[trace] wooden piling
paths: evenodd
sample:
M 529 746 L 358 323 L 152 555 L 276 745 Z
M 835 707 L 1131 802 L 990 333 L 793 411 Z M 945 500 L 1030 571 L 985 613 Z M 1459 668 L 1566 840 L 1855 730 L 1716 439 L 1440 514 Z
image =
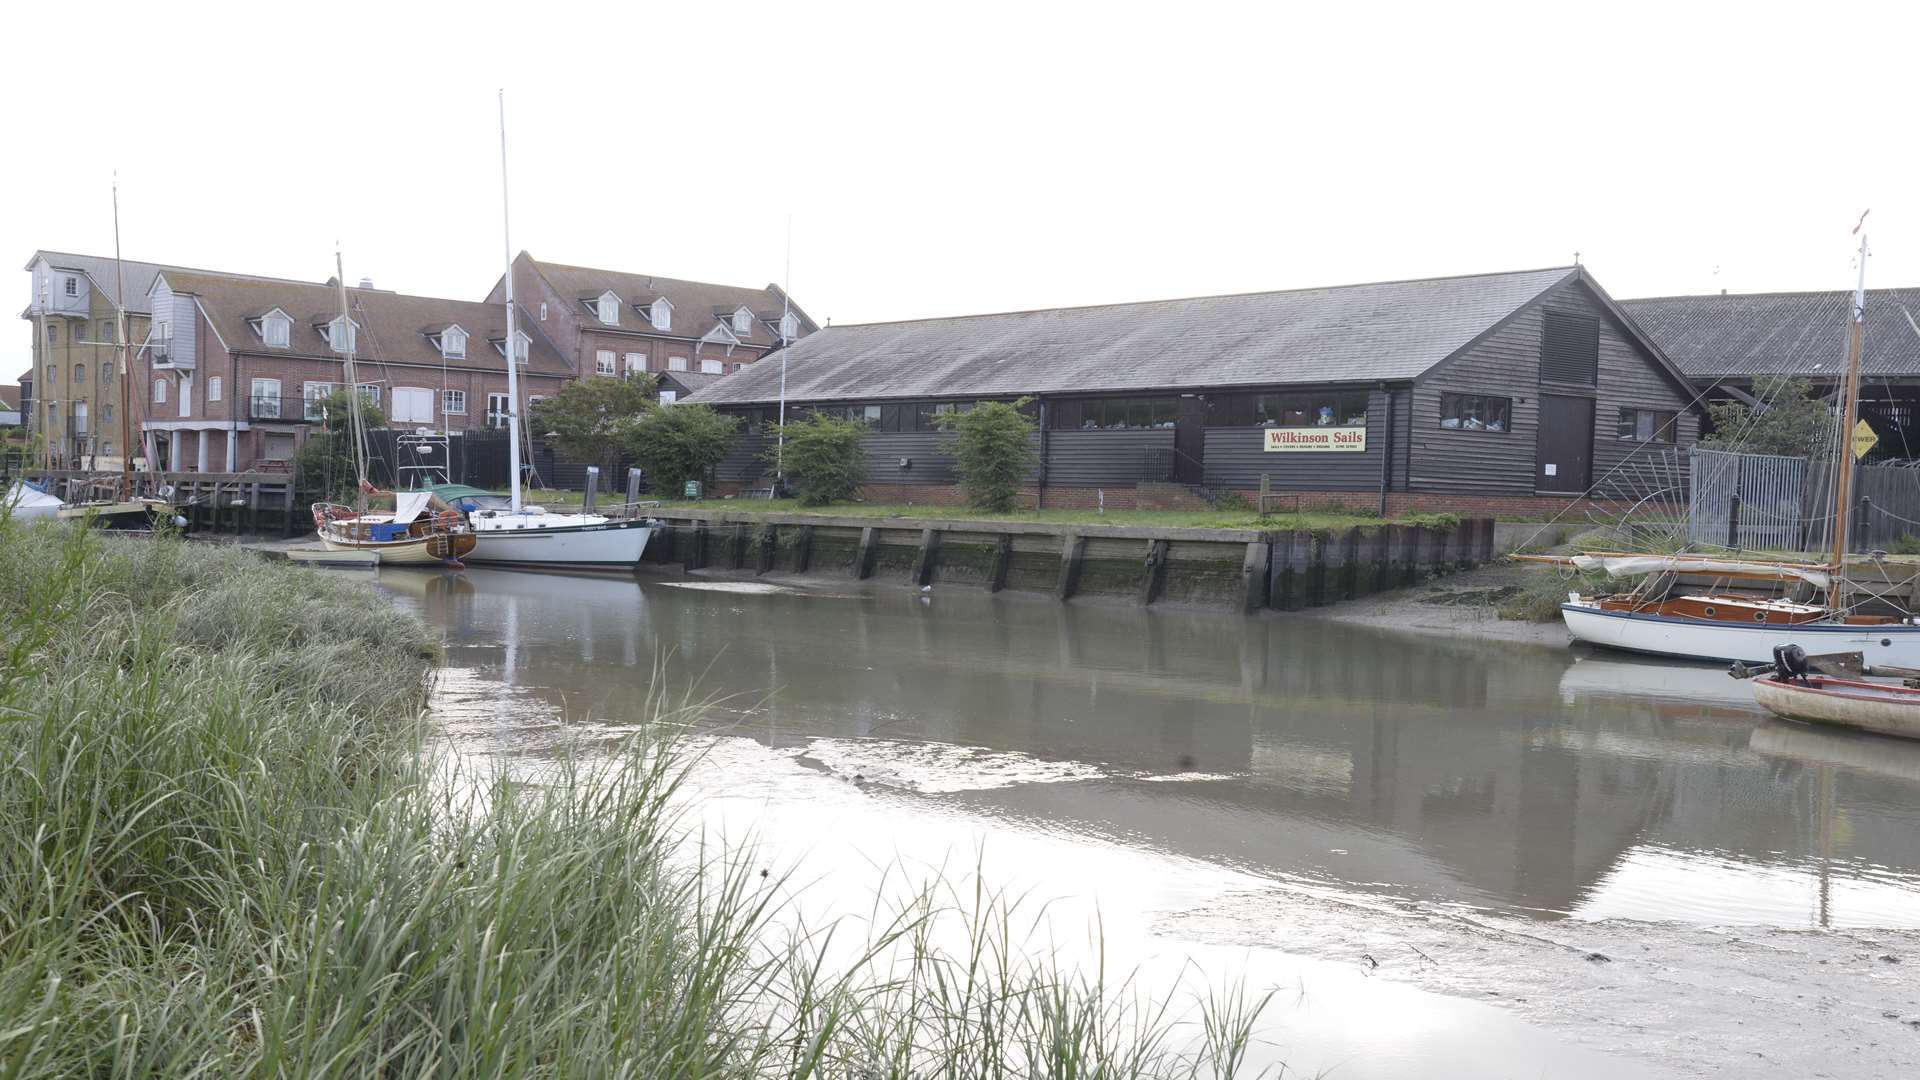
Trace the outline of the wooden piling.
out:
M 1270 544 L 1254 540 L 1248 543 L 1243 559 L 1240 601 L 1240 612 L 1250 613 L 1259 609 L 1266 601 L 1269 590 L 1268 576 L 1271 557 Z
M 709 526 L 707 520 L 698 520 L 694 527 L 691 553 L 685 564 L 688 570 L 703 569 L 707 564 Z
M 1002 533 L 997 536 L 987 581 L 987 590 L 991 593 L 1003 590 L 1006 586 L 1011 558 L 1013 542 L 1011 534 Z
M 747 526 L 745 522 L 735 522 L 731 530 L 729 546 L 730 568 L 736 570 L 743 569 L 745 565 L 745 557 L 748 544 Z
M 807 525 L 800 528 L 798 542 L 795 549 L 794 562 L 794 573 L 805 573 L 810 570 L 816 526 Z
M 768 524 L 756 529 L 756 539 L 759 545 L 756 551 L 755 568 L 756 575 L 764 574 L 774 569 L 775 558 L 778 548 L 779 526 Z
M 1057 580 L 1053 595 L 1056 600 L 1064 601 L 1071 598 L 1078 586 L 1086 543 L 1084 535 L 1067 534 L 1062 537 L 1061 561 Z
M 930 584 L 942 533 L 932 528 L 922 528 L 914 565 L 911 574 L 911 584 L 917 587 L 923 587 Z
M 1137 602 L 1142 606 L 1151 605 L 1163 591 L 1169 542 L 1164 539 L 1149 539 L 1147 544 Z
M 853 566 L 853 576 L 857 579 L 866 579 L 871 576 L 878 545 L 878 530 L 871 526 L 862 528 L 860 543 Z

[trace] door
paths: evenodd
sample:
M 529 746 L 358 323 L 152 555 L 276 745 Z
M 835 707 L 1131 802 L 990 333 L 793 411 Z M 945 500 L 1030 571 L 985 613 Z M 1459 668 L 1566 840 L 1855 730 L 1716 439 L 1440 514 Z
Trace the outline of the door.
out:
M 1542 395 L 1539 409 L 1535 487 L 1537 491 L 1576 494 L 1586 492 L 1590 484 L 1594 436 L 1594 402 L 1590 398 Z
M 1178 399 L 1174 436 L 1174 455 L 1173 478 L 1176 482 L 1186 484 L 1202 484 L 1204 479 L 1204 438 L 1207 415 L 1206 399 L 1197 395 L 1184 395 Z

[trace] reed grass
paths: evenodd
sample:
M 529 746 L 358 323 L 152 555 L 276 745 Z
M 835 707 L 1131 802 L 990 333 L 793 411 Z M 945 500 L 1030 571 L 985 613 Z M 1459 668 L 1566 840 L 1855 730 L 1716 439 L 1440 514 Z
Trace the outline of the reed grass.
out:
M 806 928 L 788 905 L 789 882 L 689 827 L 680 790 L 692 753 L 673 736 L 697 705 L 659 700 L 654 722 L 612 755 L 564 757 L 535 777 L 449 761 L 422 717 L 438 643 L 425 627 L 370 591 L 235 552 L 0 520 L 0 1077 L 137 1077 L 1105 1077 L 1234 1075 L 1242 1066 L 1264 998 L 1249 1002 L 1241 989 L 1201 1004 L 1190 1030 L 1128 980 L 1070 969 L 1024 947 L 1020 900 L 938 881 L 883 901 L 863 924 Z

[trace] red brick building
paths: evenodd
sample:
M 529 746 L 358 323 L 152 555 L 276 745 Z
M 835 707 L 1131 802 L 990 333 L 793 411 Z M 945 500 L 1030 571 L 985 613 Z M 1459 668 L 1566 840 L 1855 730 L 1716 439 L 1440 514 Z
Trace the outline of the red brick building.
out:
M 176 471 L 242 471 L 285 463 L 322 421 L 318 404 L 344 383 L 344 354 L 350 341 L 363 394 L 377 398 L 392 427 L 462 431 L 505 426 L 506 409 L 506 312 L 502 304 L 405 295 L 364 286 L 347 290 L 351 325 L 341 318 L 338 291 L 332 282 L 302 282 L 168 268 L 155 278 L 148 297 L 152 323 L 136 358 L 135 412 L 149 459 Z M 520 393 L 527 402 L 551 393 L 574 373 L 530 309 L 523 305 L 519 320 Z
M 731 286 L 539 261 L 523 250 L 512 263 L 516 301 L 532 314 L 533 322 L 579 377 L 616 376 L 637 372 L 731 375 L 755 360 L 819 329 L 803 310 L 773 283 L 760 288 Z M 504 299 L 504 278 L 495 285 L 487 300 L 496 304 Z

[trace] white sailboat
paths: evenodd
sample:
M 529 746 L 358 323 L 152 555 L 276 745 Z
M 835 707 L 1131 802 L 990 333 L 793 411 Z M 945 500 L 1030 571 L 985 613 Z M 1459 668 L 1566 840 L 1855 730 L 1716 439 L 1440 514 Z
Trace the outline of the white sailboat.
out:
M 1847 608 L 1845 575 L 1852 468 L 1849 439 L 1857 418 L 1863 340 L 1867 243 L 1862 235 L 1839 432 L 1833 503 L 1833 549 L 1830 562 L 1765 561 L 1703 554 L 1652 555 L 1597 553 L 1566 559 L 1526 556 L 1515 557 L 1603 570 L 1614 577 L 1704 574 L 1721 580 L 1810 586 L 1825 602 L 1813 603 L 1742 595 L 1723 590 L 1672 596 L 1629 594 L 1586 596 L 1571 592 L 1559 610 L 1573 638 L 1614 649 L 1689 659 L 1768 663 L 1776 646 L 1799 644 L 1813 655 L 1858 651 L 1868 667 L 1920 668 L 1920 626 L 1908 617 L 1851 614 Z
M 521 424 L 517 369 L 520 361 L 516 316 L 507 178 L 504 91 L 500 95 L 500 120 L 503 198 L 503 244 L 505 251 L 505 291 L 510 491 L 509 504 L 503 508 L 476 508 L 466 517 L 479 541 L 467 562 L 543 567 L 637 568 L 651 534 L 650 522 L 616 518 L 590 513 L 551 513 L 525 506 L 522 501 L 520 448 Z

